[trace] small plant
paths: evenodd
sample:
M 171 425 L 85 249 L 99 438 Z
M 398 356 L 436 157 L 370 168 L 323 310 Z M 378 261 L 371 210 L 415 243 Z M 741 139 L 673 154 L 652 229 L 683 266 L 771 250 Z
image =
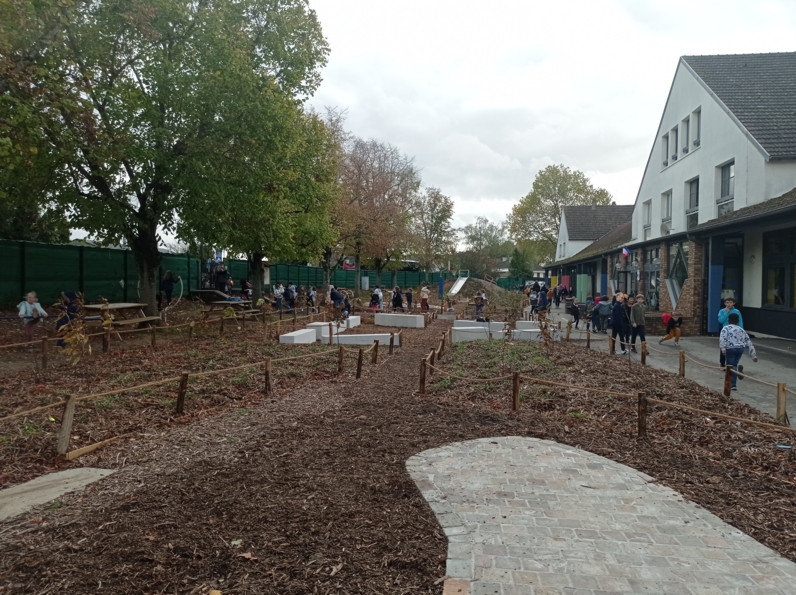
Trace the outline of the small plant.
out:
M 42 427 L 35 424 L 31 422 L 26 422 L 21 432 L 25 435 L 32 435 L 37 434 L 43 431 Z
M 431 390 L 442 390 L 451 388 L 453 384 L 453 381 L 451 377 L 446 377 L 431 386 Z
M 95 401 L 95 406 L 97 410 L 103 411 L 108 410 L 112 408 L 123 399 L 117 395 L 109 395 Z
M 572 418 L 581 420 L 588 419 L 588 415 L 580 412 L 571 412 L 567 415 Z

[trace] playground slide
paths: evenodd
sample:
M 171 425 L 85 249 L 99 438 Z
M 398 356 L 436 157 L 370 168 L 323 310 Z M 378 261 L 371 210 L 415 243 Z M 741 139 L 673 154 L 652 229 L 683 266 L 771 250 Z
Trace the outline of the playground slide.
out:
M 448 295 L 451 296 L 457 295 L 469 277 L 459 277 L 454 284 L 450 291 Z

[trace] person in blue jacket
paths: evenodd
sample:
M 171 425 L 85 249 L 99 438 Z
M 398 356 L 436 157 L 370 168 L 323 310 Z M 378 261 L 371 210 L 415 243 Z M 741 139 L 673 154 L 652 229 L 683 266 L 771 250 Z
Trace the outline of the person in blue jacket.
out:
M 615 295 L 616 301 L 613 307 L 611 317 L 612 335 L 614 343 L 614 349 L 616 354 L 624 355 L 628 353 L 626 346 L 627 329 L 629 325 L 629 320 L 624 302 L 625 296 L 620 293 Z M 621 350 L 616 349 L 616 339 L 619 335 Z
M 724 299 L 724 307 L 718 312 L 718 321 L 722 328 L 723 329 L 729 322 L 729 316 L 732 314 L 737 314 L 739 319 L 737 326 L 743 329 L 743 318 L 740 311 L 734 307 L 735 305 L 735 301 L 732 297 Z M 726 361 L 725 353 L 720 350 L 720 358 L 719 356 L 720 366 L 725 367 Z M 743 372 L 742 367 L 739 371 Z

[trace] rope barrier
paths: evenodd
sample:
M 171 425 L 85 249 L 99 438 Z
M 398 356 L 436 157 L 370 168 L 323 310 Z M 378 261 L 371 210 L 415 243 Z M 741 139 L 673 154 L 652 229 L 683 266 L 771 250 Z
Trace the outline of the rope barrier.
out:
M 688 406 L 652 398 L 647 398 L 647 402 L 689 411 L 703 415 L 721 418 L 742 423 L 747 423 L 777 430 L 789 432 L 796 432 L 796 428 L 792 428 L 759 421 L 736 417 L 728 415 L 700 409 Z
M 700 362 L 692 358 L 686 356 L 686 361 L 690 361 L 704 368 L 717 370 L 723 372 L 725 371 L 725 369 L 721 367 L 707 365 Z
M 653 348 L 648 344 L 647 343 L 646 349 L 650 352 L 658 353 L 663 355 L 674 356 L 679 356 L 679 351 L 677 352 L 669 352 L 660 350 Z
M 483 382 L 487 383 L 491 382 L 495 382 L 512 379 L 512 376 L 504 376 L 493 378 L 486 379 L 480 378 L 461 377 L 444 371 L 437 367 L 429 363 L 425 364 L 430 368 L 439 372 L 444 376 L 466 381 L 471 382 Z
M 774 388 L 778 388 L 777 384 L 764 381 L 744 373 L 739 372 L 735 370 L 735 374 L 743 378 L 749 379 L 754 381 Z
M 556 386 L 573 390 L 577 390 L 593 392 L 615 396 L 632 398 L 636 396 L 629 393 L 623 393 L 615 391 L 610 391 L 602 389 L 587 387 L 574 386 L 545 380 L 537 378 L 520 375 L 520 378 L 526 380 L 540 383 L 553 386 Z
M 89 400 L 106 396 L 117 394 L 128 391 L 134 391 L 154 386 L 180 381 L 181 377 L 178 376 L 133 386 L 121 388 L 99 393 L 75 397 L 77 401 Z M 254 367 L 264 365 L 262 360 L 257 362 L 216 370 L 189 373 L 188 376 L 196 378 Z M 24 416 L 39 411 L 53 408 L 66 403 L 68 401 L 61 401 L 2 417 L 0 417 L 0 422 L 18 417 Z M 286 358 L 271 359 L 271 363 L 275 363 L 316 357 L 320 355 L 337 354 L 337 350 L 333 349 L 311 354 Z

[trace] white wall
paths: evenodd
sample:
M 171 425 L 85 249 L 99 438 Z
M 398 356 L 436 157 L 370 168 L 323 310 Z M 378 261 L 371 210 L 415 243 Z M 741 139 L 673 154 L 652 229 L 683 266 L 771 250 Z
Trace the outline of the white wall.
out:
M 760 230 L 752 230 L 744 234 L 743 291 L 743 306 L 747 307 L 758 308 L 762 306 L 762 294 L 763 280 L 762 276 L 763 248 L 763 232 Z
M 562 211 L 562 218 L 559 230 L 555 258 L 554 262 L 566 259 L 575 255 L 590 245 L 593 241 L 570 241 L 568 235 L 568 230 L 566 224 L 565 214 Z M 563 246 L 563 256 L 562 253 L 562 244 Z
M 654 144 L 649 162 L 643 177 L 633 216 L 633 238 L 643 240 L 643 202 L 652 200 L 651 239 L 661 237 L 662 194 L 672 191 L 672 233 L 686 231 L 687 182 L 699 176 L 699 224 L 704 223 L 718 216 L 717 200 L 720 193 L 720 167 L 730 161 L 735 160 L 734 210 L 777 197 L 796 186 L 796 162 L 766 162 L 763 154 L 757 146 L 714 99 L 693 74 L 680 62 L 677 69 L 670 94 Z M 663 136 L 676 126 L 679 132 L 676 162 L 672 160 L 673 146 L 668 153 L 669 166 L 663 166 L 662 150 Z M 688 153 L 683 153 L 684 139 L 682 120 L 687 117 L 692 118 Z M 701 120 L 700 147 L 694 147 L 695 131 L 693 112 L 701 108 Z

